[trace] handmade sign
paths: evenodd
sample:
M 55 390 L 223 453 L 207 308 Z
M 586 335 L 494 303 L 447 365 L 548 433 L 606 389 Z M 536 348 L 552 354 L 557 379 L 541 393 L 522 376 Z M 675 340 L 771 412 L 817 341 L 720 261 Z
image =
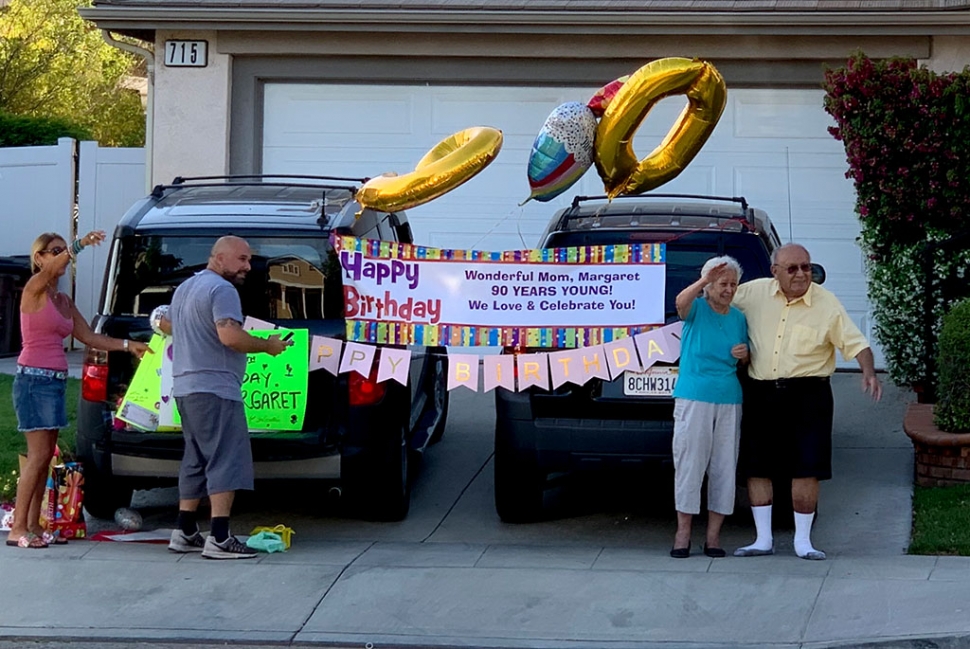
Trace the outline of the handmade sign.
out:
M 249 355 L 246 373 L 242 387 L 243 401 L 250 430 L 301 430 L 305 413 L 308 378 L 308 334 L 306 329 L 284 331 L 279 329 L 275 331 L 249 331 L 251 335 L 264 338 L 285 331 L 284 337 L 289 336 L 293 344 L 277 356 L 262 354 Z
M 159 430 L 159 410 L 161 406 L 161 366 L 166 337 L 155 333 L 149 343 L 149 353 L 144 354 L 120 404 L 116 416 L 120 420 L 142 430 Z
M 308 347 L 308 333 L 305 329 L 289 330 L 272 330 L 251 330 L 250 335 L 264 338 L 273 335 L 289 336 L 293 344 L 277 356 L 254 354 L 247 356 L 247 366 L 242 387 L 242 398 L 250 431 L 298 431 L 302 429 L 306 406 L 309 352 Z M 182 425 L 172 392 L 171 340 L 156 334 L 148 346 L 156 353 L 145 355 L 119 408 L 117 418 L 143 430 L 179 430 Z
M 348 341 L 378 343 L 459 346 L 515 346 L 573 348 L 608 342 L 654 328 L 664 323 L 665 244 L 612 245 L 497 252 L 440 249 L 398 243 L 333 236 L 342 274 Z

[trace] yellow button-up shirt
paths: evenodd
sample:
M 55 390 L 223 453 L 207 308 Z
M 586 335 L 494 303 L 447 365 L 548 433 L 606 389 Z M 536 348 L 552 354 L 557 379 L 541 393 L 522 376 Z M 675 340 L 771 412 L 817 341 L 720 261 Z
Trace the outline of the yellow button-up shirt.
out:
M 748 326 L 751 360 L 749 375 L 758 380 L 816 376 L 821 377 L 833 375 L 835 368 L 835 350 L 839 349 L 844 359 L 851 360 L 869 345 L 862 333 L 848 315 L 839 300 L 829 291 L 813 283 L 802 297 L 789 302 L 776 279 L 754 279 L 739 286 L 732 304 L 745 314 Z

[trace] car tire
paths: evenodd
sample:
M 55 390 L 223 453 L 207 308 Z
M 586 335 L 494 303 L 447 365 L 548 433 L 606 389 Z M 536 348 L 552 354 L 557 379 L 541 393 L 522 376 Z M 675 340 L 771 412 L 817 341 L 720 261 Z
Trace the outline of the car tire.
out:
M 494 494 L 496 511 L 503 522 L 510 523 L 529 523 L 541 520 L 543 512 L 543 499 L 545 487 L 545 476 L 540 470 L 534 443 L 514 443 L 509 432 L 501 422 L 497 422 L 495 438 L 494 473 Z
M 396 435 L 384 445 L 373 449 L 368 455 L 366 476 L 358 478 L 357 485 L 363 500 L 362 505 L 365 518 L 372 521 L 389 522 L 401 521 L 406 518 L 410 507 L 410 469 L 411 455 L 407 445 L 404 427 L 401 427 Z
M 439 442 L 442 438 L 446 428 L 449 405 L 449 396 L 447 386 L 448 366 L 444 350 L 442 349 L 439 355 L 436 349 L 432 365 L 432 371 L 429 381 L 429 395 L 432 411 L 439 417 L 432 430 L 429 439 L 429 445 Z
M 84 485 L 83 490 L 83 507 L 92 516 L 103 519 L 112 519 L 117 509 L 130 506 L 133 493 L 133 489 L 122 481 L 97 469 L 93 462 L 82 461 Z

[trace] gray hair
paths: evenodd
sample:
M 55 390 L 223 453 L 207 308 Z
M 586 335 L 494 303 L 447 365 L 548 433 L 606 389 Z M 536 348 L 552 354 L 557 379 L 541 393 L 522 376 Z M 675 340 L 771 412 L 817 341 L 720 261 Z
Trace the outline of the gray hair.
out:
M 724 255 L 712 258 L 705 262 L 700 273 L 702 278 L 713 268 L 721 264 L 727 264 L 727 269 L 735 271 L 739 284 L 742 276 L 742 269 L 738 261 L 732 257 Z M 708 286 L 704 286 L 704 294 L 706 295 L 708 290 Z

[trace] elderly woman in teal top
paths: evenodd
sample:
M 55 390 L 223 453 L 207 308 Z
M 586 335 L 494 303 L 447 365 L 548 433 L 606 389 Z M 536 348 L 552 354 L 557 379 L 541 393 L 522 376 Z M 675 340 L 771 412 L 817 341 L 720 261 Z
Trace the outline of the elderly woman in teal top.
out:
M 682 291 L 676 298 L 676 309 L 684 322 L 678 383 L 675 388 L 673 455 L 675 471 L 675 505 L 677 512 L 677 530 L 670 555 L 676 559 L 690 556 L 692 516 L 700 513 L 701 489 L 705 473 L 708 477 L 708 522 L 704 555 L 715 558 L 726 556 L 720 544 L 720 531 L 725 516 L 733 513 L 742 397 L 737 365 L 748 361 L 747 328 L 744 315 L 731 304 L 742 273 L 741 267 L 735 259 L 725 256 L 710 259 L 703 266 L 700 279 Z

